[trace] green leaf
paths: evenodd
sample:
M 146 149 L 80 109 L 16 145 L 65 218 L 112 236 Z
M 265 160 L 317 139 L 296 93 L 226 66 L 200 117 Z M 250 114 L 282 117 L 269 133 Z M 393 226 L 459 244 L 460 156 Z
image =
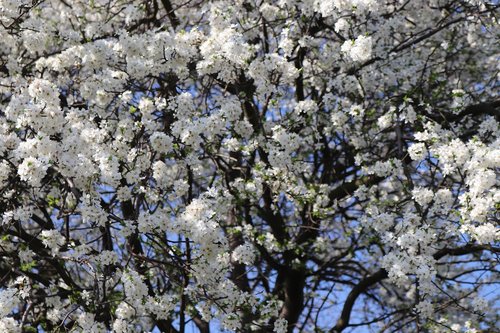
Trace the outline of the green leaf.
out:
M 20 266 L 21 271 L 26 272 L 30 271 L 30 270 L 36 266 L 36 261 L 33 261 L 29 263 L 25 263 Z

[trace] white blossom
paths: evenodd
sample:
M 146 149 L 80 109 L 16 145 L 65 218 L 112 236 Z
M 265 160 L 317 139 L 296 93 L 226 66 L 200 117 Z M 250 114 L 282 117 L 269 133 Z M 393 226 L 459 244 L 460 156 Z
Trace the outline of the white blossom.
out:
M 273 332 L 278 333 L 283 333 L 287 332 L 287 328 L 288 324 L 286 319 L 281 318 L 277 320 L 276 320 L 274 324 L 274 327 Z
M 232 258 L 234 261 L 242 263 L 246 265 L 250 265 L 254 262 L 256 255 L 255 256 L 255 251 L 251 245 L 247 243 L 246 243 L 239 246 L 235 249 L 233 250 L 232 254 Z
M 44 177 L 49 166 L 47 162 L 33 157 L 27 157 L 19 166 L 18 173 L 21 179 L 28 182 L 34 186 L 40 186 L 41 182 Z
M 0 0 L 0 257 L 0 333 L 57 329 L 91 333 L 166 331 L 203 325 L 230 332 L 264 331 L 282 333 L 295 329 L 330 331 L 337 329 L 376 330 L 378 313 L 387 308 L 386 330 L 412 332 L 417 330 L 471 332 L 493 329 L 497 311 L 491 295 L 500 231 L 498 226 L 500 145 L 498 89 L 497 1 L 468 0 L 450 7 L 442 1 L 311 0 L 243 1 L 58 1 Z M 330 308 L 349 310 L 349 300 L 355 303 L 348 321 L 343 311 L 331 311 L 333 317 L 323 320 Z M 357 327 L 359 317 L 371 324 Z
M 342 52 L 347 54 L 352 60 L 356 62 L 360 62 L 365 61 L 371 58 L 372 54 L 372 37 L 368 37 L 360 35 L 354 41 L 349 40 L 343 43 L 341 49 Z

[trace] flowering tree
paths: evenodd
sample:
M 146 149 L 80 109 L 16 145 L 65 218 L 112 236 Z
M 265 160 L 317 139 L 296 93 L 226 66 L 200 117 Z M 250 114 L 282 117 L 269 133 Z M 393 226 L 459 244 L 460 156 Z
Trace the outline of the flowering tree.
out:
M 0 162 L 1 220 L 0 259 L 0 332 L 280 332 L 492 332 L 498 329 L 499 273 L 500 140 L 499 59 L 499 1 L 472 0 L 289 0 L 267 1 L 243 0 L 0 0 Z

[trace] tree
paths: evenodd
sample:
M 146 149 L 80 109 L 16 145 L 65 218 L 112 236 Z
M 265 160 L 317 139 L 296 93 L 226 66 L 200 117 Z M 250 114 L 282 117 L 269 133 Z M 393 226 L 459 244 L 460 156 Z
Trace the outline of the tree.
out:
M 0 245 L 0 332 L 9 332 L 275 332 L 494 332 L 499 321 L 499 212 L 500 122 L 498 25 L 499 1 L 461 0 L 400 1 L 352 0 L 309 1 L 99 0 L 2 0 L 0 8 L 0 182 L 2 223 Z

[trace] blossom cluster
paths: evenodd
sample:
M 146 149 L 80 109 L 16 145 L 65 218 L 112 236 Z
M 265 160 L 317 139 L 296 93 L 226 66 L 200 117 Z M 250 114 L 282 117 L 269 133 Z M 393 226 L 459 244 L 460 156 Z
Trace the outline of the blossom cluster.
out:
M 191 326 L 204 333 L 211 329 L 242 332 L 342 331 L 350 326 L 390 325 L 394 331 L 414 332 L 424 324 L 438 332 L 469 332 L 494 325 L 496 311 L 488 308 L 495 300 L 487 288 L 498 285 L 494 274 L 498 266 L 500 137 L 498 89 L 498 1 L 415 1 L 335 0 L 217 1 L 0 0 L 0 332 L 56 331 L 97 332 L 186 332 Z M 333 308 L 337 319 L 329 320 Z

